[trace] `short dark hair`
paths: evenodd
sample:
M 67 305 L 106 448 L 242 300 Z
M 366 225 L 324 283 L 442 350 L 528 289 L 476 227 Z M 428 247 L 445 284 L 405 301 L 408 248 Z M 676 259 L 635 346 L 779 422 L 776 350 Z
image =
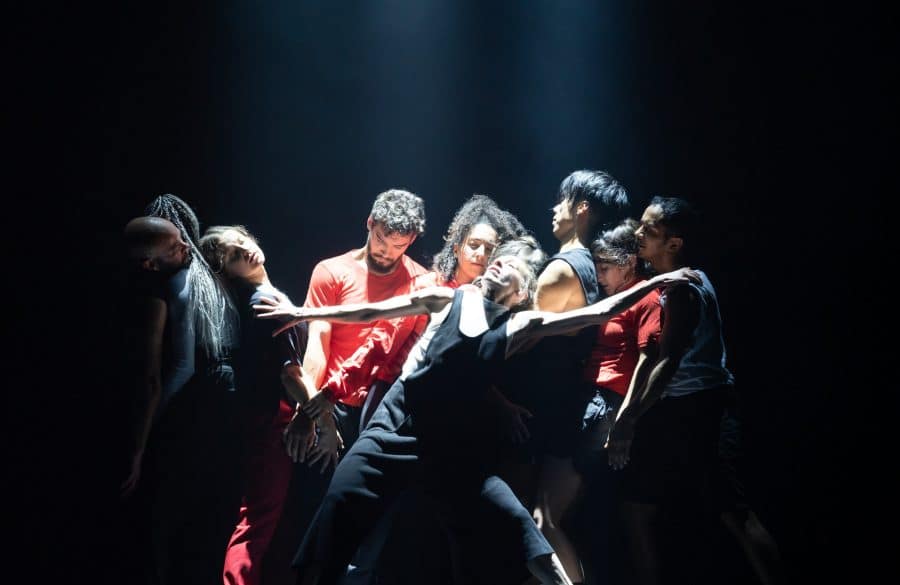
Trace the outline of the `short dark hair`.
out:
M 678 237 L 683 240 L 681 251 L 682 257 L 687 257 L 689 241 L 696 247 L 697 240 L 700 230 L 700 221 L 699 214 L 695 206 L 685 199 L 672 196 L 654 196 L 648 206 L 657 206 L 662 210 L 658 223 L 664 228 L 666 237 Z
M 627 217 L 629 210 L 629 200 L 627 192 L 623 186 L 607 172 L 595 170 L 577 170 L 568 175 L 560 184 L 557 201 L 565 201 L 575 204 L 581 201 L 588 201 L 592 222 L 596 228 L 603 229 L 614 226 Z

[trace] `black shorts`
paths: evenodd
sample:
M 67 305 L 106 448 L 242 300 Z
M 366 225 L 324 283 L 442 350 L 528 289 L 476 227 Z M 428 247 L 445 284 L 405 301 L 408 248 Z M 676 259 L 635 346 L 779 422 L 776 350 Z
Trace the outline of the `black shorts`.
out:
M 627 501 L 657 504 L 710 498 L 713 478 L 717 470 L 720 421 L 723 411 L 726 388 L 720 387 L 678 397 L 664 397 L 651 407 L 637 422 L 629 462 L 622 471 L 621 481 L 623 497 Z

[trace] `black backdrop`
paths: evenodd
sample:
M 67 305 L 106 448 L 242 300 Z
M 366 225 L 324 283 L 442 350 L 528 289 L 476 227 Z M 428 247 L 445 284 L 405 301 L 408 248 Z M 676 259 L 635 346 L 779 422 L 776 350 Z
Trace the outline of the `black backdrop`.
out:
M 869 464 L 882 396 L 878 372 L 888 353 L 872 336 L 883 329 L 890 306 L 884 294 L 853 295 L 878 275 L 868 258 L 889 225 L 879 173 L 891 163 L 887 129 L 895 117 L 886 89 L 895 72 L 887 36 L 892 21 L 859 3 L 834 9 L 753 5 L 621 3 L 353 3 L 233 2 L 198 4 L 157 2 L 34 7 L 11 15 L 7 95 L 11 144 L 9 202 L 25 203 L 26 215 L 8 206 L 12 257 L 25 265 L 27 299 L 12 317 L 25 317 L 10 362 L 25 366 L 13 395 L 27 398 L 24 408 L 11 408 L 11 458 L 38 472 L 16 476 L 25 548 L 41 551 L 34 575 L 65 575 L 87 584 L 102 566 L 116 484 L 123 470 L 118 454 L 123 386 L 117 382 L 117 303 L 116 244 L 122 225 L 158 193 L 174 192 L 192 203 L 203 224 L 243 223 L 261 238 L 274 282 L 300 301 L 315 261 L 363 244 L 367 210 L 378 191 L 404 187 L 425 197 L 429 231 L 409 251 L 423 264 L 436 251 L 451 214 L 471 192 L 487 193 L 515 212 L 550 250 L 549 209 L 560 179 L 576 168 L 603 168 L 624 182 L 639 205 L 655 194 L 677 194 L 697 201 L 707 218 L 712 244 L 704 252 L 704 264 L 719 289 L 731 366 L 747 398 L 753 503 L 779 540 L 796 583 L 870 569 L 854 565 L 844 547 L 864 540 L 885 488 Z

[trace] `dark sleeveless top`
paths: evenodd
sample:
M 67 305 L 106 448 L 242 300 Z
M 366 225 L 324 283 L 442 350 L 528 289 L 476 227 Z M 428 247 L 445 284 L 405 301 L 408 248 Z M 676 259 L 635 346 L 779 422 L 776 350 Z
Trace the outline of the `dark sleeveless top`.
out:
M 423 455 L 434 454 L 457 461 L 471 457 L 472 449 L 478 449 L 478 443 L 494 438 L 495 433 L 493 411 L 485 404 L 491 385 L 496 383 L 504 365 L 506 349 L 506 323 L 509 317 L 509 309 L 485 299 L 481 299 L 489 329 L 475 337 L 467 337 L 459 330 L 464 290 L 456 290 L 450 310 L 429 344 L 420 367 L 403 379 L 398 379 L 384 397 L 363 434 L 373 436 L 389 433 L 415 438 Z
M 510 399 L 528 408 L 534 416 L 529 425 L 532 436 L 531 450 L 539 453 L 548 452 L 562 456 L 567 455 L 581 428 L 581 418 L 592 391 L 585 382 L 583 373 L 597 334 L 597 326 L 591 326 L 580 330 L 577 334 L 545 337 L 532 348 L 512 359 L 503 387 Z M 579 279 L 587 304 L 594 303 L 602 299 L 596 276 L 596 269 L 589 249 L 579 248 L 555 254 L 548 262 L 556 259 L 563 260 L 571 266 Z

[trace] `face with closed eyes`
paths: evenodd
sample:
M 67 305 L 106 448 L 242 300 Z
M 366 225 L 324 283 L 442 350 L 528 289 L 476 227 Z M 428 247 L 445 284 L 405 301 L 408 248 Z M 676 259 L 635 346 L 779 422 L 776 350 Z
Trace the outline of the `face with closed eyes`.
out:
M 166 273 L 173 273 L 188 266 L 191 261 L 191 246 L 184 239 L 179 229 L 173 224 L 166 221 L 161 234 L 149 253 L 148 258 L 144 260 L 143 265 L 148 270 Z
M 487 266 L 488 260 L 498 244 L 498 235 L 495 229 L 486 223 L 478 223 L 472 227 L 461 245 L 454 246 L 454 254 L 457 260 L 455 279 L 458 284 L 467 284 L 483 274 Z
M 485 297 L 497 303 L 510 307 L 514 307 L 523 301 L 528 295 L 526 277 L 529 269 L 523 260 L 515 256 L 500 256 L 490 263 L 481 279 L 481 286 Z
M 258 276 L 264 271 L 265 255 L 253 237 L 244 234 L 237 230 L 229 229 L 222 234 L 220 245 L 224 252 L 223 271 L 227 277 L 251 280 Z

